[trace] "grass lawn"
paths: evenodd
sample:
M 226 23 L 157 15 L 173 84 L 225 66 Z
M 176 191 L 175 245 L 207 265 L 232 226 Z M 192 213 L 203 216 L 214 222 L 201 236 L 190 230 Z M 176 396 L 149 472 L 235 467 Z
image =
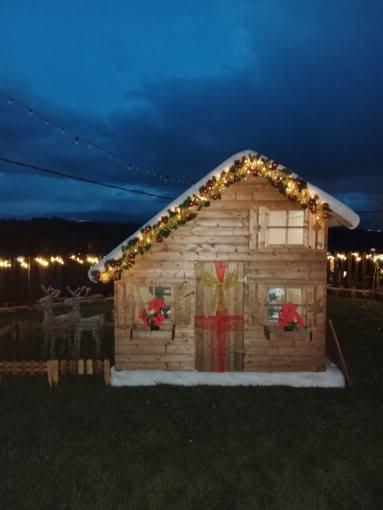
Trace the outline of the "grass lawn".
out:
M 69 379 L 53 391 L 49 390 L 45 379 L 6 380 L 0 387 L 0 510 L 37 509 L 121 509 L 306 509 L 383 509 L 383 303 L 331 296 L 329 308 L 355 383 L 352 390 L 264 388 L 162 387 L 131 389 L 105 388 L 99 379 Z

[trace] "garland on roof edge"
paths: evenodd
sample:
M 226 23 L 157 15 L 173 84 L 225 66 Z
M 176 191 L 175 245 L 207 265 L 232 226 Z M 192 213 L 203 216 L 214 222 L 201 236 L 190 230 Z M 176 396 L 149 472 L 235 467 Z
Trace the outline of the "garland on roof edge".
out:
M 135 263 L 136 256 L 143 254 L 150 249 L 153 243 L 160 243 L 169 236 L 172 231 L 184 225 L 196 217 L 199 211 L 205 207 L 209 207 L 212 200 L 220 200 L 223 189 L 235 183 L 246 179 L 251 175 L 255 177 L 259 176 L 264 177 L 277 189 L 289 199 L 298 202 L 303 209 L 307 208 L 320 219 L 327 219 L 330 209 L 328 203 L 322 202 L 318 194 L 310 194 L 307 188 L 307 182 L 299 177 L 293 177 L 293 173 L 285 168 L 279 168 L 280 164 L 275 161 L 256 155 L 249 154 L 234 162 L 228 171 L 223 171 L 209 178 L 205 184 L 199 188 L 199 191 L 189 196 L 180 204 L 171 208 L 154 224 L 143 227 L 140 234 L 136 237 L 131 239 L 122 248 L 123 254 L 119 260 L 109 259 L 104 263 L 105 271 L 101 272 L 96 270 L 92 271 L 92 275 L 96 280 L 106 283 L 113 279 L 118 280 L 122 270 L 129 270 Z

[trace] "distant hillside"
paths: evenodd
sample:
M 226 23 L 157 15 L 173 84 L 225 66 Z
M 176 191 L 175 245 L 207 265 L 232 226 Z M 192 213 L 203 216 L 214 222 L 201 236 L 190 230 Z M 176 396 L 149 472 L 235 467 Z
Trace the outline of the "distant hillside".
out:
M 344 228 L 337 227 L 329 229 L 329 250 L 356 251 L 366 251 L 374 248 L 378 251 L 383 251 L 383 232 L 363 230 L 364 229 L 349 230 Z
M 0 256 L 34 255 L 41 254 L 66 254 L 74 251 L 92 253 L 106 253 L 139 228 L 139 225 L 86 221 L 73 221 L 57 218 L 38 218 L 30 220 L 0 220 Z
M 74 251 L 91 253 L 106 254 L 129 235 L 138 229 L 140 225 L 89 221 L 74 221 L 57 218 L 37 218 L 30 220 L 0 220 L 0 257 L 23 255 L 54 254 L 68 254 Z M 368 250 L 372 248 L 383 251 L 383 232 L 372 232 L 360 229 L 352 231 L 342 228 L 334 228 L 329 230 L 329 250 Z

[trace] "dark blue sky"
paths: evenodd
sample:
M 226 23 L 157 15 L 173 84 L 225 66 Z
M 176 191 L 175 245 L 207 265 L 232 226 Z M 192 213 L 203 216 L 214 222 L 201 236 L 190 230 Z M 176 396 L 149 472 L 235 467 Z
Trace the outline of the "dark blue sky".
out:
M 0 0 L 0 155 L 124 186 L 131 186 L 173 196 L 183 191 L 183 186 L 163 183 L 144 169 L 193 182 L 236 151 L 250 148 L 276 159 L 359 210 L 380 209 L 383 205 L 382 139 L 383 135 L 383 64 L 383 5 L 381 0 L 283 0 L 147 1 L 116 0 L 112 1 Z M 0 163 L 0 217 L 22 217 L 56 215 L 78 218 L 133 221 L 144 220 L 163 206 L 165 202 L 46 176 Z M 121 164 L 82 142 L 82 138 L 87 138 L 111 151 L 126 162 Z M 21 103 L 27 104 L 46 118 L 65 128 L 64 134 L 41 121 L 36 114 L 28 114 Z M 382 213 L 361 215 L 365 226 L 383 226 Z M 81 143 L 75 144 L 69 132 L 79 133 Z M 135 172 L 128 169 L 128 162 L 135 165 Z M 17 100 L 8 104 L 9 96 Z

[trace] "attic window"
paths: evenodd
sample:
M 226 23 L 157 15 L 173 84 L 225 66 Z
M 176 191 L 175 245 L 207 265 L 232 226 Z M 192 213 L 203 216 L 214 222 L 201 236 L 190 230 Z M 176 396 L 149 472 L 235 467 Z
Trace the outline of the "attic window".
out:
M 280 211 L 282 210 L 269 210 L 268 227 L 268 245 L 304 245 L 304 211 L 298 210 Z

